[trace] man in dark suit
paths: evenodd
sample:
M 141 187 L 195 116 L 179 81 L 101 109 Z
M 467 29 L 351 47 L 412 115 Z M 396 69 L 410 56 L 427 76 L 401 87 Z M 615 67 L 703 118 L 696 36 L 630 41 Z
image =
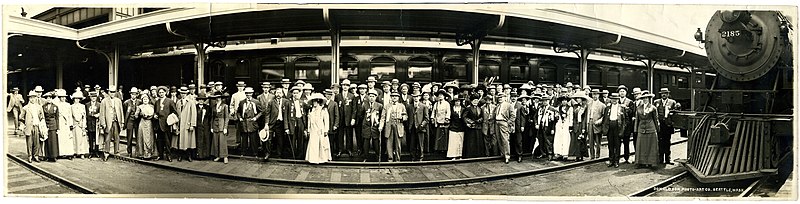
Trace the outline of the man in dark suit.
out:
M 156 113 L 158 117 L 158 127 L 156 130 L 157 150 L 161 156 L 159 157 L 164 157 L 167 161 L 171 162 L 170 154 L 170 150 L 171 140 L 175 133 L 173 129 L 170 125 L 167 125 L 167 119 L 170 114 L 174 114 L 177 116 L 178 113 L 175 102 L 171 99 L 167 97 L 168 87 L 162 86 L 158 88 L 158 94 L 159 98 L 155 101 L 155 105 Z M 160 159 L 157 156 L 156 160 Z
M 340 114 L 339 105 L 335 99 L 335 95 L 331 89 L 328 89 L 324 91 L 327 101 L 326 107 L 329 114 L 329 126 L 328 136 L 330 147 L 330 152 L 332 153 L 336 152 L 335 156 L 339 157 L 341 154 L 341 149 L 338 142 L 339 140 L 338 136 L 339 136 L 338 132 L 340 125 L 341 118 Z M 338 88 L 338 84 L 334 84 L 331 88 Z
M 255 156 L 257 154 L 260 141 L 258 133 L 259 130 L 257 120 L 262 114 L 261 106 L 258 100 L 252 97 L 254 90 L 248 86 L 244 91 L 246 98 L 240 101 L 237 107 L 236 114 L 236 119 L 238 119 L 242 136 L 242 143 L 239 147 L 244 147 L 240 150 L 243 155 L 251 155 Z
M 283 112 L 284 114 L 284 125 L 285 133 L 291 137 L 290 146 L 293 151 L 293 159 L 304 158 L 307 142 L 306 126 L 307 122 L 307 118 L 304 106 L 304 102 L 301 98 L 302 87 L 296 86 L 291 89 L 292 98 L 284 108 Z
M 261 85 L 263 92 L 256 98 L 258 101 L 263 114 L 257 120 L 259 129 L 262 129 L 268 132 L 270 132 L 267 120 L 268 120 L 268 116 L 267 112 L 269 108 L 268 107 L 275 96 L 274 92 L 271 88 L 271 82 L 262 82 Z M 273 136 L 269 133 L 266 141 L 260 141 L 260 150 L 259 154 L 265 156 L 265 158 L 268 158 L 272 149 L 271 150 Z
M 274 92 L 275 94 L 273 99 L 268 104 L 265 110 L 267 127 L 270 132 L 271 148 L 275 153 L 277 157 L 282 158 L 282 154 L 292 151 L 290 145 L 289 147 L 291 141 L 284 132 L 285 131 L 284 124 L 286 117 L 285 110 L 289 108 L 290 104 L 287 99 L 284 98 L 284 92 L 279 90 Z M 265 158 L 268 158 L 268 154 Z
M 362 134 L 362 123 L 364 114 L 362 111 L 361 113 L 363 104 L 369 101 L 369 98 L 367 92 L 368 88 L 366 84 L 362 84 L 357 86 L 358 93 L 355 95 L 351 105 L 353 110 L 353 116 L 350 120 L 351 125 L 353 125 L 353 129 L 355 136 L 356 140 L 356 144 L 353 145 L 353 149 L 357 150 L 357 155 L 363 155 L 367 153 L 361 152 L 362 148 L 358 148 L 364 145 L 365 142 L 364 137 Z M 367 142 L 370 140 L 366 140 Z
M 529 96 L 525 93 L 518 97 L 518 102 L 514 104 L 514 108 L 516 112 L 516 117 L 514 123 L 514 142 L 515 152 L 518 160 L 518 162 L 522 162 L 523 153 L 524 151 L 523 146 L 524 137 L 526 137 L 526 127 L 528 127 L 528 120 L 530 111 L 528 106 L 528 102 Z
M 624 149 L 623 157 L 626 163 L 631 163 L 629 162 L 631 139 L 633 134 L 633 119 L 635 116 L 635 104 L 632 100 L 627 98 L 627 87 L 623 85 L 620 85 L 617 90 L 618 92 L 618 102 L 623 108 L 624 116 L 623 123 L 625 128 L 621 129 L 622 134 L 621 138 Z
M 619 103 L 620 93 L 612 93 L 610 97 L 609 96 L 610 103 L 603 111 L 602 132 L 606 133 L 608 137 L 609 161 L 608 167 L 619 167 L 620 145 L 620 137 L 626 136 L 623 131 L 626 127 L 625 119 L 627 121 L 624 105 Z
M 136 118 L 135 113 L 137 106 L 141 104 L 138 98 L 139 93 L 137 88 L 133 87 L 130 92 L 131 98 L 127 99 L 123 104 L 125 123 L 127 142 L 128 140 L 127 151 L 128 155 L 132 155 L 132 151 L 134 144 L 131 142 L 136 140 L 134 138 L 138 128 L 139 120 Z
M 674 132 L 674 128 L 671 120 L 668 119 L 671 111 L 680 109 L 681 105 L 674 100 L 669 98 L 669 94 L 670 92 L 668 88 L 661 88 L 659 92 L 662 98 L 654 100 L 653 104 L 656 108 L 658 112 L 658 121 L 661 127 L 658 133 L 659 152 L 664 164 L 673 164 L 670 160 L 670 153 L 671 155 L 670 146 L 670 142 L 671 136 Z
M 359 113 L 359 117 L 361 121 L 361 137 L 363 138 L 362 151 L 362 155 L 364 155 L 364 161 L 366 161 L 366 155 L 369 154 L 370 146 L 374 152 L 375 150 L 377 160 L 380 161 L 380 143 L 379 138 L 381 134 L 380 132 L 383 128 L 382 113 L 383 115 L 383 105 L 377 101 L 378 92 L 374 90 L 370 90 L 368 96 L 368 101 L 364 102 L 361 107 Z

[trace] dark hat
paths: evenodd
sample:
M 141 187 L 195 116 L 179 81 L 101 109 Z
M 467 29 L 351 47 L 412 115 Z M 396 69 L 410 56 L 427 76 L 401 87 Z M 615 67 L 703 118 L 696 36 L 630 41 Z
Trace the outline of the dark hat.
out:
M 168 89 L 172 92 L 177 92 L 178 88 L 176 86 L 172 86 Z
M 196 99 L 207 99 L 209 98 L 205 92 L 201 92 L 197 95 Z
M 396 97 L 394 96 L 398 97 L 401 95 L 397 92 L 393 92 L 389 95 L 392 97 Z
M 432 86 L 437 86 L 441 87 L 442 84 L 438 82 L 432 82 L 432 84 L 431 82 Z
M 189 84 L 188 87 L 190 89 L 195 89 L 196 87 L 196 85 L 194 84 Z
M 484 91 L 488 88 L 483 84 L 478 84 L 475 89 L 476 91 L 479 90 L 484 90 Z
M 439 90 L 435 93 L 436 96 L 440 95 L 444 95 L 446 97 L 450 97 L 449 93 L 446 93 L 448 92 L 442 89 L 441 89 Z
M 336 89 L 340 88 L 340 85 L 338 84 L 331 84 L 331 88 L 330 86 L 331 89 Z

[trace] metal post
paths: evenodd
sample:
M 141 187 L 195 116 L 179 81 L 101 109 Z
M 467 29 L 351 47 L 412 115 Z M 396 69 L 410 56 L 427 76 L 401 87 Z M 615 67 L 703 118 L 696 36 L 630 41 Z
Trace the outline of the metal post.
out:
M 200 88 L 200 85 L 204 84 L 205 68 L 204 69 L 206 59 L 206 55 L 204 45 L 204 43 L 195 43 L 194 46 L 196 50 L 196 59 L 195 57 L 196 67 L 195 73 L 196 81 L 196 86 Z
M 696 83 L 695 74 L 695 73 L 692 67 L 688 67 L 688 69 L 690 72 L 690 79 L 691 81 L 690 85 L 689 83 L 691 92 L 690 99 L 690 110 L 693 111 L 695 110 L 695 96 L 694 83 Z
M 479 68 L 480 52 L 480 48 L 482 40 L 481 38 L 476 38 L 478 39 L 474 39 L 473 43 L 470 44 L 472 48 L 473 60 L 473 66 L 471 71 L 472 73 L 470 81 L 471 84 L 478 84 L 479 78 Z
M 119 49 L 116 45 L 114 49 L 114 50 L 111 57 L 110 56 L 109 65 L 109 78 L 108 83 L 109 81 L 109 87 L 113 85 L 113 86 L 117 86 L 118 84 L 118 71 L 119 71 L 118 67 L 119 63 L 118 62 L 120 58 L 119 53 Z
M 56 75 L 56 88 L 61 89 L 63 89 L 63 69 L 64 69 L 61 55 L 57 52 L 55 53 Z
M 590 50 L 586 49 L 581 49 L 580 52 L 580 80 L 580 86 L 582 87 L 586 87 L 588 83 L 588 55 L 590 54 Z
M 646 89 L 650 91 L 650 93 L 656 93 L 656 90 L 653 90 L 654 84 L 654 69 L 655 63 L 653 60 L 649 59 L 647 59 L 646 64 L 648 68 L 648 89 Z
M 338 84 L 340 78 L 339 74 L 340 62 L 340 40 L 341 42 L 339 27 L 331 28 L 331 57 L 332 55 L 331 62 L 331 84 Z

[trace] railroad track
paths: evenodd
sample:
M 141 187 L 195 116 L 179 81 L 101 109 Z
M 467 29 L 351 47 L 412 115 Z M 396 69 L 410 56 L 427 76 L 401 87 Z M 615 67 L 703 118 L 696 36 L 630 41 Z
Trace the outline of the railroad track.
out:
M 204 176 L 264 184 L 283 186 L 323 189 L 372 189 L 376 190 L 387 189 L 413 189 L 460 185 L 530 176 L 569 170 L 607 161 L 609 157 L 602 157 L 598 159 L 576 162 L 555 166 L 517 171 L 513 172 L 501 173 L 479 176 L 469 176 L 465 178 L 456 178 L 421 181 L 370 182 L 363 183 L 349 182 L 317 181 L 312 181 L 246 176 L 241 174 L 227 173 L 223 170 L 217 172 L 208 170 L 178 166 L 163 162 L 157 162 L 128 157 L 120 155 L 112 154 L 113 157 L 121 160 L 179 172 Z M 407 162 L 415 165 L 458 165 L 462 163 L 490 160 L 495 158 L 481 158 L 465 161 L 429 161 L 429 163 L 421 162 Z M 680 140 L 673 141 L 672 145 L 683 143 L 687 141 L 685 138 Z M 315 167 L 326 167 L 325 165 L 307 165 Z M 327 167 L 342 167 L 328 165 Z M 365 165 L 360 162 L 352 162 L 359 164 Z M 228 169 L 229 172 L 233 170 Z
M 37 189 L 42 189 L 55 190 L 48 187 L 67 188 L 69 192 L 70 190 L 78 193 L 87 194 L 97 194 L 94 190 L 85 187 L 81 185 L 54 174 L 48 171 L 26 162 L 23 159 L 11 154 L 6 154 L 8 159 L 16 165 L 28 170 L 31 173 L 19 180 L 35 180 L 39 177 L 35 184 L 32 184 L 26 187 L 21 187 L 17 189 L 13 186 L 6 186 L 9 194 L 13 194 L 16 192 L 22 192 L 26 190 Z M 70 193 L 68 192 L 55 192 L 58 193 Z M 10 164 L 8 173 L 12 167 Z
M 766 178 L 751 180 L 730 182 L 710 184 L 703 184 L 693 178 L 689 172 L 685 171 L 679 174 L 664 180 L 658 183 L 628 195 L 628 197 L 655 197 L 663 191 L 673 191 L 680 193 L 683 191 L 698 191 L 698 194 L 706 193 L 708 195 L 693 195 L 698 197 L 702 196 L 719 197 L 750 197 L 762 184 Z

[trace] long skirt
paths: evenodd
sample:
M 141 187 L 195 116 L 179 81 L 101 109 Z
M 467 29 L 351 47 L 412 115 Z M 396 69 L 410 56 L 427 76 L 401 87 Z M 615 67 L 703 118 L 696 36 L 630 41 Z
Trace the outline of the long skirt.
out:
M 582 155 L 582 151 L 585 147 L 585 143 L 579 139 L 579 134 L 575 133 L 571 133 L 573 134 L 570 134 L 570 140 L 569 145 L 570 143 L 569 149 L 569 153 L 568 155 L 572 157 L 581 157 Z
M 556 125 L 555 133 L 555 137 L 553 142 L 554 150 L 554 154 L 557 155 L 565 156 L 569 155 L 569 151 L 570 143 L 572 140 L 571 134 L 569 132 L 569 128 L 566 123 L 558 122 Z
M 464 132 L 459 132 L 449 131 L 448 145 L 447 152 L 447 157 L 453 158 L 462 156 L 464 141 Z
M 48 130 L 48 139 L 46 139 L 44 148 L 43 149 L 45 157 L 48 158 L 53 159 L 59 156 L 59 147 L 57 130 Z
M 59 130 L 57 132 L 58 136 L 59 156 L 73 156 L 75 153 L 74 143 L 75 138 L 73 136 L 73 132 L 71 131 L 69 126 L 65 124 L 63 124 L 59 126 Z
M 482 134 L 480 129 L 475 129 L 469 128 L 466 132 L 464 138 L 464 149 L 463 153 L 464 157 L 479 157 L 485 155 L 485 151 L 484 138 L 482 138 Z
M 309 139 L 308 146 L 306 151 L 306 155 L 305 159 L 310 163 L 316 164 L 323 163 L 327 162 L 331 160 L 331 153 L 329 139 L 321 134 L 310 134 Z
M 84 128 L 76 128 L 72 130 L 73 136 L 74 153 L 79 155 L 88 154 L 89 152 L 89 138 Z
M 139 124 L 137 132 L 137 136 L 136 141 L 137 141 L 136 150 L 134 154 L 137 157 L 149 158 L 158 156 L 154 131 L 153 122 L 149 120 L 142 119 Z
M 211 156 L 215 156 L 220 158 L 229 156 L 228 155 L 228 151 L 227 136 L 221 132 L 214 132 L 213 134 L 212 132 L 211 149 Z
M 449 137 L 448 131 L 449 133 L 448 127 L 442 127 L 442 125 L 439 126 L 441 127 L 437 127 L 435 132 L 436 136 L 435 135 L 434 150 L 437 151 L 444 151 L 448 150 L 448 140 L 449 142 L 448 135 Z
M 204 127 L 198 126 L 195 133 L 196 134 L 197 154 L 198 158 L 208 158 L 211 154 L 211 133 L 209 128 L 208 127 Z
M 638 137 L 636 143 L 636 164 L 644 164 L 653 165 L 660 164 L 662 160 L 659 158 L 658 139 L 657 133 L 638 133 Z

